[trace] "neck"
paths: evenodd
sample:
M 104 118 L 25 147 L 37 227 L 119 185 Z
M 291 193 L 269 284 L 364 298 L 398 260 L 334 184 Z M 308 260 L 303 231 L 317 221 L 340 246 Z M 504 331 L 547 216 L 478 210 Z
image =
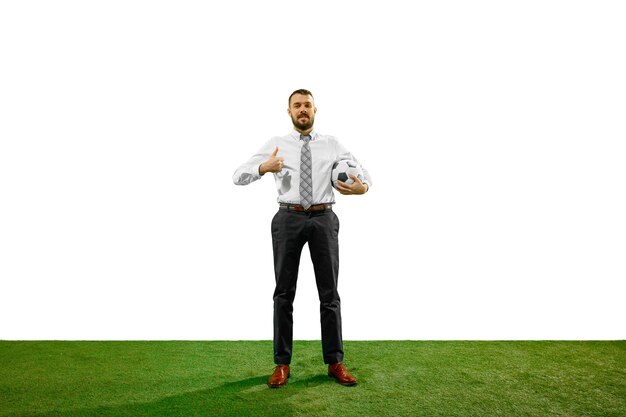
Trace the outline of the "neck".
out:
M 294 126 L 294 129 L 300 133 L 300 134 L 305 135 L 309 135 L 311 131 L 312 133 L 313 127 L 310 128 L 306 130 L 302 130 Z

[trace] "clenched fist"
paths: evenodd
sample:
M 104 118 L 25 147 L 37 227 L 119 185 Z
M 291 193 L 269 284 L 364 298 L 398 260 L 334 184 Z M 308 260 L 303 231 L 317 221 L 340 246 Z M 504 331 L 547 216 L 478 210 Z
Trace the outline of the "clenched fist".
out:
M 260 175 L 263 175 L 268 172 L 278 173 L 282 170 L 284 162 L 284 157 L 277 157 L 278 150 L 279 150 L 277 146 L 274 151 L 267 160 L 260 165 L 259 170 Z

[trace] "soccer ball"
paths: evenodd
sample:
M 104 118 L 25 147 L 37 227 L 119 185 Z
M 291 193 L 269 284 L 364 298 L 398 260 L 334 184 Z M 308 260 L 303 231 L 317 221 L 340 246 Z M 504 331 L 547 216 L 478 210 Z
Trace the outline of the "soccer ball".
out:
M 364 175 L 361 167 L 356 161 L 352 160 L 341 160 L 334 163 L 332 170 L 331 177 L 332 186 L 336 188 L 336 181 L 338 180 L 346 183 L 347 184 L 351 184 L 355 181 L 349 175 L 356 175 L 362 182 L 364 179 Z

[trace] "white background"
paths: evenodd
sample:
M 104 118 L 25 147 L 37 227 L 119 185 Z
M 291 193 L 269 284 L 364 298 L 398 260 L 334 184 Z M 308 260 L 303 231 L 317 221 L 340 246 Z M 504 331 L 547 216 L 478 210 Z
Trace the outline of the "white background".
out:
M 326 1 L 304 2 L 6 1 L 0 7 L 0 339 L 272 339 L 273 270 L 270 221 L 277 208 L 274 183 L 269 177 L 245 187 L 234 186 L 231 176 L 269 137 L 290 132 L 286 98 L 294 89 L 307 88 L 314 92 L 317 108 L 316 130 L 337 136 L 371 172 L 375 184 L 366 196 L 337 196 L 336 211 L 341 221 L 339 282 L 345 339 L 624 339 L 624 281 L 626 277 L 626 16 L 623 2 L 585 1 L 370 2 Z M 309 254 L 304 247 L 294 312 L 295 339 L 320 339 L 318 299 Z

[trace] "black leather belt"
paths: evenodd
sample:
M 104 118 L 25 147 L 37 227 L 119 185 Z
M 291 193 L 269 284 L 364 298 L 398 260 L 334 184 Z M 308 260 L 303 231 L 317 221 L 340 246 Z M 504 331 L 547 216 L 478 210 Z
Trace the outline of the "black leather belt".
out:
M 313 205 L 306 209 L 303 206 L 299 205 L 280 203 L 279 208 L 301 212 L 316 212 L 328 210 L 332 210 L 332 204 L 321 204 Z

